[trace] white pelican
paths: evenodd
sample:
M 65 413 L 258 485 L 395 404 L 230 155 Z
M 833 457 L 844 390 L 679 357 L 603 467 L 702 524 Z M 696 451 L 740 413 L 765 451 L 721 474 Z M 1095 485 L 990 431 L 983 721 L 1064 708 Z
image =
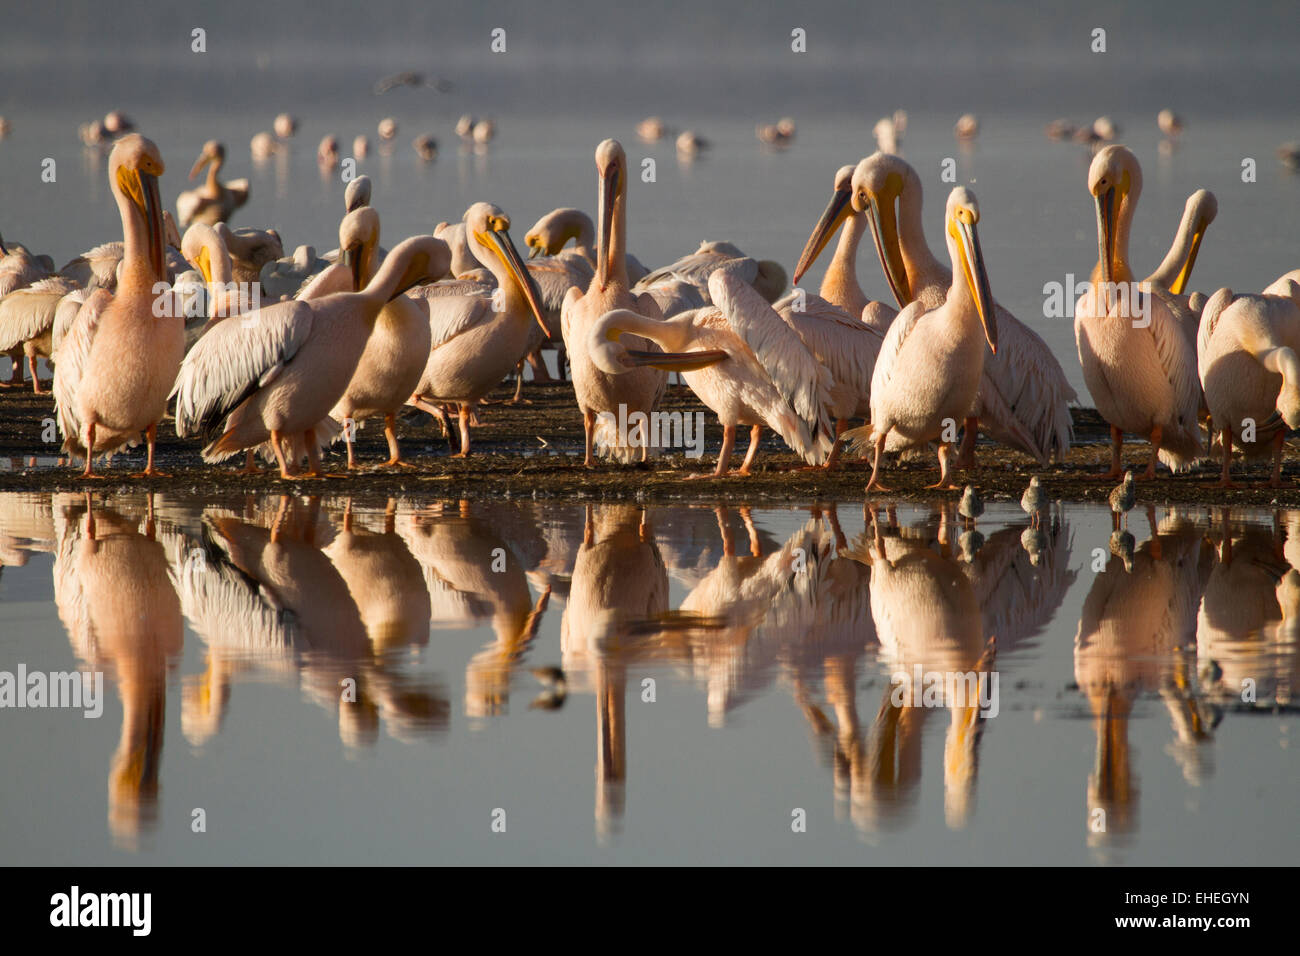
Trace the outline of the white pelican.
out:
M 317 255 L 315 247 L 308 245 L 300 245 L 295 250 L 293 256 L 274 260 L 263 265 L 259 274 L 259 281 L 264 298 L 274 301 L 293 296 L 314 276 L 330 265 L 329 261 Z
M 644 142 L 655 142 L 663 138 L 672 132 L 663 120 L 657 116 L 650 116 L 637 123 L 636 128 L 636 135 Z
M 1223 466 L 1220 487 L 1235 487 L 1229 475 L 1233 440 L 1247 457 L 1257 457 L 1272 452 L 1274 462 L 1269 487 L 1281 487 L 1282 450 L 1287 430 L 1300 427 L 1300 285 L 1285 278 L 1258 295 L 1234 295 L 1230 289 L 1221 289 L 1209 298 L 1202 314 L 1197 343 L 1198 371 L 1214 427 L 1220 432 L 1223 449 Z
M 585 446 L 584 466 L 592 467 L 600 411 L 618 415 L 621 405 L 629 416 L 638 411 L 647 415 L 653 411 L 666 387 L 667 376 L 665 371 L 644 367 L 613 376 L 597 366 L 588 350 L 589 330 L 600 317 L 613 309 L 630 309 L 657 320 L 663 316 L 653 297 L 631 291 L 626 262 L 627 230 L 627 160 L 622 145 L 609 138 L 598 145 L 595 157 L 600 180 L 599 205 L 600 225 L 595 276 L 587 290 L 570 289 L 563 303 L 561 327 L 572 370 L 576 398 L 583 415 Z M 602 437 L 611 454 L 623 460 L 630 460 L 632 449 L 602 428 Z M 648 427 L 641 432 L 641 460 L 648 458 Z M 649 345 L 644 339 L 624 343 L 636 349 Z
M 980 123 L 977 116 L 971 113 L 967 113 L 960 116 L 954 127 L 954 135 L 957 140 L 965 142 L 973 141 L 978 136 Z
M 1113 478 L 1122 474 L 1121 455 L 1124 431 L 1150 436 L 1153 453 L 1143 478 L 1154 478 L 1157 458 L 1178 471 L 1203 454 L 1197 414 L 1202 399 L 1194 352 L 1182 330 L 1187 320 L 1184 307 L 1158 287 L 1148 285 L 1141 298 L 1149 312 L 1139 320 L 1130 294 L 1109 296 L 1104 303 L 1098 295 L 1098 284 L 1132 283 L 1135 278 L 1128 262 L 1129 232 L 1143 180 L 1137 158 L 1124 146 L 1107 146 L 1092 159 L 1087 184 L 1096 202 L 1099 238 L 1099 262 L 1092 275 L 1092 288 L 1077 302 L 1075 313 L 1075 333 L 1084 379 L 1100 413 L 1111 425 L 1112 465 L 1106 476 Z
M 1200 189 L 1189 196 L 1173 242 L 1165 258 L 1157 268 L 1145 281 L 1158 285 L 1176 295 L 1184 295 L 1204 236 L 1209 226 L 1217 216 L 1217 199 L 1210 190 Z
M 249 283 L 258 281 L 263 266 L 284 256 L 282 240 L 274 229 L 263 230 L 248 228 L 232 230 L 222 221 L 213 226 L 224 244 L 231 259 L 233 279 L 238 282 Z
M 784 116 L 774 124 L 759 124 L 756 128 L 756 135 L 760 142 L 766 145 L 782 149 L 792 143 L 795 137 L 796 127 L 793 119 Z
M 209 442 L 203 450 L 204 461 L 220 461 L 270 440 L 282 477 L 293 477 L 284 442 L 290 439 L 294 466 L 304 451 L 312 468 L 306 477 L 321 477 L 319 444 L 327 438 L 328 414 L 349 383 L 382 306 L 423 278 L 440 253 L 429 237 L 414 237 L 396 247 L 364 290 L 275 303 L 235 321 L 222 322 L 212 327 L 189 353 L 175 382 L 177 435 L 202 434 Z M 349 216 L 374 215 L 367 207 Z
M 541 217 L 526 234 L 525 240 L 530 249 L 529 258 L 541 255 L 556 257 L 580 256 L 586 260 L 594 272 L 596 261 L 596 230 L 591 218 L 583 211 L 569 207 L 560 207 Z M 627 252 L 626 256 L 629 279 L 632 283 L 638 282 L 650 271 L 633 255 Z M 570 240 L 575 244 L 572 249 L 566 247 Z
M 0 298 L 0 353 L 12 354 L 16 350 L 25 357 L 32 377 L 32 386 L 35 394 L 42 394 L 37 368 L 37 357 L 50 359 L 53 353 L 52 337 L 57 307 L 62 298 L 75 290 L 77 286 L 72 280 L 56 275 L 41 279 Z M 13 379 L 21 380 L 22 373 L 21 366 L 15 361 Z
M 998 354 L 986 357 L 976 403 L 964 415 L 966 427 L 959 462 L 968 468 L 974 464 L 974 442 L 980 425 L 997 441 L 1023 451 L 1045 466 L 1050 458 L 1063 460 L 1072 438 L 1072 422 L 1067 403 L 1077 399 L 1059 363 L 1044 341 L 1005 309 L 994 303 L 999 333 Z M 917 300 L 932 309 L 944 301 L 950 285 L 950 270 L 933 256 L 924 238 L 921 215 L 922 199 L 921 182 L 914 169 L 900 158 L 878 152 L 859 163 L 852 180 L 854 209 L 867 212 L 885 275 L 900 307 Z
M 382 415 L 390 455 L 384 466 L 404 466 L 395 431 L 397 413 L 417 389 L 430 354 L 431 336 L 427 309 L 403 293 L 394 297 L 381 309 L 350 382 L 330 414 L 343 425 L 342 434 L 347 444 L 348 468 L 355 467 L 354 431 L 365 418 Z M 344 251 L 345 263 L 353 269 L 355 289 L 361 289 L 373 278 L 378 244 L 378 217 L 372 215 L 375 226 L 373 235 L 356 239 Z M 449 271 L 451 256 L 445 242 L 428 236 L 425 241 L 430 250 L 436 252 L 427 266 L 428 275 L 439 279 Z
M 985 340 L 996 355 L 999 338 L 999 327 L 976 229 L 980 216 L 977 201 L 969 190 L 957 186 L 948 197 L 945 214 L 945 237 L 952 264 L 952 275 L 943 304 L 930 308 L 920 299 L 913 300 L 891 324 L 875 367 L 871 387 L 871 425 L 845 433 L 845 437 L 864 439 L 869 435 L 875 450 L 872 475 L 866 490 L 885 490 L 878 481 L 882 453 L 942 439 L 946 421 L 957 421 L 971 408 L 981 384 Z M 932 488 L 956 488 L 949 476 L 951 449 L 948 442 L 939 440 L 940 479 Z
M 100 291 L 89 297 L 59 348 L 54 385 L 56 411 L 66 453 L 86 459 L 84 477 L 93 477 L 93 458 L 113 452 L 145 431 L 149 455 L 143 475 L 155 476 L 154 459 L 157 422 L 163 417 L 169 392 L 184 353 L 184 324 L 181 316 L 155 316 L 156 285 L 166 282 L 163 223 L 157 178 L 165 169 L 157 145 L 137 134 L 129 134 L 118 141 L 109 157 L 109 180 L 123 223 L 125 253 L 115 294 Z
M 716 413 L 725 430 L 714 478 L 727 474 L 739 424 L 752 426 L 750 446 L 738 474 L 748 475 L 758 447 L 762 426 L 774 429 L 795 452 L 811 463 L 821 463 L 831 449 L 831 406 L 842 401 L 830 372 L 818 362 L 792 327 L 748 284 L 720 269 L 708 279 L 714 307 L 689 311 L 668 319 L 651 318 L 626 309 L 614 309 L 591 325 L 585 350 L 600 371 L 613 376 L 650 366 L 678 372 L 703 403 Z M 667 354 L 627 348 L 624 332 L 645 337 L 665 349 Z
M 234 281 L 232 262 L 221 235 L 209 225 L 198 221 L 187 229 L 181 244 L 181 251 L 186 260 L 200 273 L 207 288 L 207 318 L 218 320 L 256 308 L 261 303 L 256 301 Z
M 50 270 L 26 249 L 13 242 L 7 246 L 0 237 L 0 301 L 19 289 L 47 276 Z M 21 362 L 24 352 L 21 339 L 14 339 L 5 350 L 12 362 L 10 377 L 6 384 L 10 386 L 21 386 L 23 379 Z M 12 338 L 1 331 L 0 337 Z
M 1182 118 L 1172 110 L 1166 108 L 1161 110 L 1157 115 L 1157 125 L 1160 130 L 1167 138 L 1174 139 L 1180 136 L 1185 127 Z
M 418 157 L 425 162 L 431 162 L 437 158 L 438 150 L 437 139 L 430 134 L 421 134 L 413 139 L 412 146 Z
M 503 211 L 490 203 L 475 203 L 465 214 L 466 235 L 472 255 L 495 277 L 497 291 L 445 296 L 427 286 L 418 302 L 427 313 L 432 342 L 423 371 L 408 402 L 440 418 L 443 404 L 459 405 L 461 447 L 456 457 L 467 457 L 470 450 L 469 419 L 476 405 L 519 364 L 529 350 L 532 322 L 540 324 L 545 335 L 550 336 L 534 282 L 509 236 L 510 221 Z
M 194 181 L 206 165 L 208 174 L 204 184 L 197 189 L 183 192 L 178 196 L 176 205 L 179 225 L 185 229 L 197 221 L 213 225 L 219 222 L 228 222 L 233 212 L 247 203 L 250 181 L 243 179 L 222 183 L 218 179 L 219 172 L 225 160 L 225 146 L 216 140 L 211 140 L 205 143 L 199 156 L 190 172 L 189 178 Z
M 716 269 L 724 268 L 736 274 L 756 288 L 770 304 L 780 297 L 786 286 L 786 275 L 779 263 L 771 260 L 756 260 L 743 253 L 735 244 L 728 241 L 703 241 L 694 253 L 683 257 L 669 265 L 652 271 L 637 281 L 633 287 L 633 292 L 644 292 L 665 279 L 679 279 L 693 284 L 708 303 L 708 279 Z
M 793 273 L 793 283 L 797 285 L 838 229 L 840 234 L 834 255 L 825 272 L 819 291 L 821 297 L 855 316 L 861 316 L 871 302 L 861 289 L 856 272 L 856 260 L 859 244 L 868 227 L 866 214 L 856 211 L 852 205 L 854 165 L 845 165 L 835 174 L 832 198 L 809 237 Z M 885 306 L 887 317 L 884 328 L 897 312 Z

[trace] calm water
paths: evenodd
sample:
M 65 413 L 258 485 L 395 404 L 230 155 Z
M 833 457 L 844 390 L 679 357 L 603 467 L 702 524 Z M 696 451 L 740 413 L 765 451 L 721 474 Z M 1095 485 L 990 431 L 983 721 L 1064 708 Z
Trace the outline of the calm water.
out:
M 778 509 L 397 500 L 154 497 L 87 502 L 79 495 L 0 495 L 0 672 L 102 671 L 105 703 L 98 720 L 71 709 L 0 709 L 0 751 L 5 758 L 0 857 L 11 863 L 679 862 L 926 863 L 1292 863 L 1300 849 L 1293 795 L 1297 776 L 1294 688 L 1300 676 L 1300 513 L 1134 512 L 1131 551 L 1111 546 L 1109 513 L 1085 505 L 1060 508 L 1036 538 L 1018 510 L 994 505 L 978 525 L 982 546 L 932 507 L 901 506 L 870 521 L 858 505 Z M 897 673 L 978 672 L 995 709 L 955 700 L 892 700 Z M 207 832 L 192 832 L 195 809 L 204 810 Z M 800 809 L 807 832 L 791 830 Z

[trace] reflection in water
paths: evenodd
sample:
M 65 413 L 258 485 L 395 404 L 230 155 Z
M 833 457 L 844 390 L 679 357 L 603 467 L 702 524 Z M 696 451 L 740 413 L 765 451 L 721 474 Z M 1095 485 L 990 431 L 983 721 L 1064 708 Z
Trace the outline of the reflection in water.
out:
M 843 506 L 765 513 L 743 506 L 542 505 L 393 499 L 361 507 L 349 499 L 232 497 L 216 501 L 125 495 L 105 503 L 75 495 L 0 494 L 0 569 L 28 565 L 33 555 L 52 553 L 57 613 L 84 668 L 103 670 L 123 703 L 122 727 L 109 772 L 108 816 L 115 842 L 134 849 L 158 816 L 166 694 L 179 663 L 187 625 L 200 644 L 202 665 L 181 678 L 181 732 L 196 748 L 220 734 L 245 682 L 287 684 L 333 715 L 346 748 L 372 747 L 384 733 L 407 745 L 444 736 L 453 724 L 451 696 L 421 663 L 444 656 L 454 633 L 483 627 L 488 639 L 465 663 L 463 712 L 475 726 L 507 715 L 514 681 L 528 694 L 521 719 L 547 721 L 588 693 L 595 698 L 595 822 L 601 841 L 619 833 L 636 779 L 629 772 L 628 699 L 657 693 L 652 681 L 681 680 L 702 699 L 703 725 L 729 734 L 734 713 L 761 698 L 788 690 L 828 774 L 838 814 L 866 834 L 899 830 L 921 819 L 923 773 L 942 780 L 944 824 L 961 829 L 976 819 L 982 737 L 1000 732 L 996 715 L 1026 709 L 1015 673 L 1041 654 L 1039 640 L 1078 582 L 1082 600 L 1073 652 L 1073 677 L 1095 733 L 1095 760 L 1085 771 L 1089 846 L 1101 855 L 1131 842 L 1139 827 L 1138 758 L 1129 745 L 1130 720 L 1158 699 L 1170 725 L 1165 753 L 1191 788 L 1213 774 L 1214 729 L 1225 714 L 1288 710 L 1300 668 L 1300 512 L 1263 521 L 1152 510 L 1116 543 L 1103 510 L 1087 511 L 1090 547 L 1071 554 L 1077 532 L 1059 505 L 1040 529 L 986 515 L 978 530 L 960 526 L 950 501 L 900 515 L 867 508 L 852 538 L 841 526 Z M 974 674 L 975 696 L 912 696 L 916 674 Z M 941 758 L 922 751 L 931 710 L 948 711 Z M 978 695 L 1001 696 L 989 710 Z

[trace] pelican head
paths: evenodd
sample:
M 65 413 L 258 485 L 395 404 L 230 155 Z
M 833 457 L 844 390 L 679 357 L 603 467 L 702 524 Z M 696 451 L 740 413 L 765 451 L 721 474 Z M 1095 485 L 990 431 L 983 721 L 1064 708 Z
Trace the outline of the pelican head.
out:
M 180 249 L 183 257 L 200 272 L 205 283 L 213 283 L 212 249 L 225 247 L 216 231 L 209 225 L 202 223 L 195 223 L 188 228 L 181 242 Z
M 1099 259 L 1102 282 L 1110 283 L 1126 277 L 1117 275 L 1125 265 L 1117 259 L 1117 225 L 1121 209 L 1128 203 L 1134 202 L 1141 189 L 1141 170 L 1136 156 L 1124 146 L 1110 145 L 1099 151 L 1090 165 L 1088 176 L 1088 187 L 1096 203 L 1098 225 Z
M 577 240 L 582 236 L 583 232 L 592 228 L 589 217 L 579 209 L 565 207 L 556 209 L 542 217 L 525 236 L 525 242 L 529 249 L 529 259 L 534 258 L 540 255 L 553 256 L 559 253 L 570 240 Z
M 1183 294 L 1196 260 L 1204 234 L 1217 215 L 1217 200 L 1213 193 L 1205 189 L 1199 189 L 1188 198 L 1185 208 L 1184 220 L 1191 223 L 1192 233 L 1186 259 L 1181 269 L 1170 285 L 1170 291 L 1177 295 Z
M 209 140 L 203 146 L 199 156 L 189 174 L 190 181 L 196 179 L 201 171 L 210 163 L 214 163 L 218 166 L 224 162 L 225 154 L 224 146 L 216 140 Z
M 372 257 L 379 241 L 380 225 L 378 214 L 369 206 L 363 206 L 348 213 L 341 222 L 339 232 L 340 261 L 351 269 L 353 280 L 353 291 L 361 290 L 367 280 L 367 260 Z
M 627 309 L 618 309 L 608 312 L 595 322 L 588 333 L 588 350 L 594 364 L 606 374 L 619 375 L 637 368 L 648 367 L 669 371 L 686 372 L 697 370 L 727 359 L 727 353 L 720 350 L 702 350 L 693 352 L 675 353 L 629 349 L 619 340 L 624 331 L 641 332 L 648 323 L 657 322 Z
M 345 189 L 345 212 L 350 213 L 359 208 L 370 205 L 372 183 L 367 175 L 361 175 L 351 181 Z
M 993 354 L 997 353 L 997 329 L 992 298 L 976 227 L 980 217 L 978 204 L 974 194 L 964 187 L 958 186 L 951 193 L 947 202 L 945 224 L 949 247 L 955 263 L 958 262 L 984 328 L 987 341 Z
M 874 243 L 888 283 L 900 308 L 911 302 L 912 294 L 902 256 L 899 232 L 897 207 L 901 195 L 908 182 L 917 178 L 914 170 L 902 159 L 891 154 L 878 151 L 860 162 L 854 171 L 852 179 L 852 204 L 855 211 L 866 212 Z M 919 179 L 913 187 L 919 189 Z
M 595 157 L 601 184 L 599 198 L 600 221 L 596 270 L 596 280 L 601 291 L 605 290 L 612 268 L 612 232 L 615 221 L 616 205 L 622 207 L 625 201 L 627 186 L 627 173 L 626 154 L 620 143 L 612 139 L 607 139 L 599 144 L 596 150 Z
M 152 141 L 138 134 L 132 133 L 119 139 L 110 154 L 109 163 L 110 181 L 115 192 L 135 209 L 143 220 L 148 236 L 148 261 L 155 277 L 166 277 L 164 231 L 158 180 L 165 168 L 159 149 Z
M 773 303 L 781 296 L 785 289 L 787 278 L 785 271 L 780 264 L 772 260 L 759 260 L 757 264 L 757 273 L 753 283 L 754 288 L 760 293 L 767 302 Z
M 793 281 L 797 284 L 826 246 L 845 220 L 854 210 L 851 202 L 853 194 L 852 181 L 854 168 L 851 164 L 840 168 L 835 175 L 832 197 L 804 247 L 793 274 Z
M 500 208 L 490 203 L 477 202 L 467 210 L 464 217 L 467 239 L 476 258 L 490 268 L 496 261 L 504 271 L 505 276 L 513 280 L 525 299 L 536 320 L 548 338 L 553 335 L 544 318 L 538 290 L 509 235 L 510 219 Z M 505 282 L 499 282 L 503 290 Z

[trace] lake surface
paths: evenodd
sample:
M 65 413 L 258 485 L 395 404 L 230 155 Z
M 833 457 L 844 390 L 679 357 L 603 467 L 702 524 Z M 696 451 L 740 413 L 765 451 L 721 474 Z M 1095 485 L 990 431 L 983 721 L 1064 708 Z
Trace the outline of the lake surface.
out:
M 1113 537 L 1109 512 L 1089 505 L 1057 506 L 1036 535 L 1019 509 L 994 504 L 971 532 L 935 506 L 908 504 L 866 515 L 859 503 L 781 508 L 279 497 L 95 497 L 13 493 L 0 496 L 0 683 L 6 674 L 102 673 L 102 715 L 73 708 L 1 708 L 0 857 L 13 864 L 535 863 L 1100 864 L 1291 864 L 1300 850 L 1294 798 L 1298 769 L 1294 691 L 1300 675 L 1300 512 L 1173 510 L 1131 514 L 1128 539 Z M 924 695 L 933 674 L 974 674 L 975 696 Z

